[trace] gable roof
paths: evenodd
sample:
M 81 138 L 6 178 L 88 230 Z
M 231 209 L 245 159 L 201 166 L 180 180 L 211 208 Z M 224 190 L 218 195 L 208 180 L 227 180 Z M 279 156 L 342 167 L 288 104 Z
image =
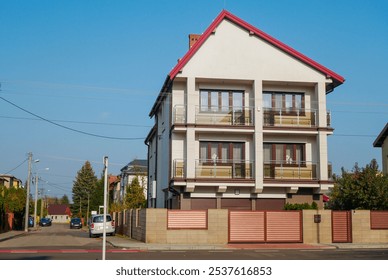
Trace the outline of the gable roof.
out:
M 64 204 L 49 204 L 48 207 L 48 214 L 51 215 L 71 215 L 71 212 L 69 206 Z
M 189 50 L 170 72 L 167 77 L 164 83 L 160 93 L 149 115 L 152 117 L 164 96 L 163 92 L 168 92 L 168 89 L 176 76 L 194 55 L 203 44 L 219 25 L 224 20 L 228 20 L 245 29 L 252 35 L 254 35 L 260 38 L 279 49 L 325 75 L 333 80 L 333 83 L 331 87 L 327 89 L 327 93 L 331 91 L 337 86 L 345 82 L 345 78 L 336 73 L 285 44 L 236 16 L 226 10 L 222 10 L 221 12 Z
M 387 123 L 381 132 L 376 139 L 373 144 L 374 147 L 382 147 L 383 144 L 385 140 L 388 136 L 388 123 Z
M 342 84 L 345 80 L 343 77 L 320 64 L 311 59 L 285 44 L 248 23 L 227 11 L 223 10 L 201 36 L 198 40 L 193 46 L 178 63 L 171 71 L 169 74 L 170 79 L 174 79 L 176 76 L 207 39 L 215 30 L 220 23 L 225 19 L 229 20 L 250 32 L 253 35 L 255 35 L 274 46 L 278 48 L 308 65 L 329 77 L 330 77 L 334 80 L 335 86 Z

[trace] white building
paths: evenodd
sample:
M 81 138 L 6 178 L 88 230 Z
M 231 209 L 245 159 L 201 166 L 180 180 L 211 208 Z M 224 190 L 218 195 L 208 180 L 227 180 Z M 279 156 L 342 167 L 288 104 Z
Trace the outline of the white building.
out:
M 262 210 L 283 209 L 285 203 L 316 203 L 322 207 L 322 194 L 332 186 L 328 156 L 327 137 L 333 133 L 326 105 L 326 95 L 344 82 L 344 78 L 230 13 L 224 9 L 202 35 L 190 35 L 190 49 L 168 75 L 157 99 L 150 112 L 150 117 L 156 121 L 146 140 L 148 147 L 148 180 L 149 184 L 148 207 L 187 209 L 207 209 L 212 208 Z

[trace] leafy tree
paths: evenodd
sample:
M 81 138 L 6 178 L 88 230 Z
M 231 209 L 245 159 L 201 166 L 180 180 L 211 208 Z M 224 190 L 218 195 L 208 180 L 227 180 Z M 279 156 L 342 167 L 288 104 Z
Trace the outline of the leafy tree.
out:
M 334 176 L 335 181 L 335 185 L 330 194 L 330 199 L 328 206 L 330 209 L 337 210 L 366 209 L 371 210 L 388 210 L 388 177 L 381 174 L 378 169 L 378 164 L 374 158 L 369 165 L 368 163 L 364 168 L 360 168 L 357 163 L 355 165 L 351 173 L 342 168 L 341 171 L 341 176 Z
M 78 172 L 74 182 L 73 183 L 72 194 L 73 204 L 71 208 L 73 213 L 77 213 L 81 217 L 86 217 L 88 202 L 90 202 L 91 195 L 93 194 L 96 188 L 97 182 L 97 178 L 89 161 L 86 161 L 82 168 Z
M 144 194 L 144 190 L 142 186 L 140 184 L 138 176 L 134 177 L 130 185 L 127 187 L 126 192 L 125 201 L 125 205 L 128 209 L 132 209 L 145 207 L 146 201 Z

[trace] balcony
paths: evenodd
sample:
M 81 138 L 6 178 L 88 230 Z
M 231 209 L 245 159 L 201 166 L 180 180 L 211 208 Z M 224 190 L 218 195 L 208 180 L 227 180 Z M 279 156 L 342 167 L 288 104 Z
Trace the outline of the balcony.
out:
M 198 106 L 196 106 L 195 111 L 195 124 L 206 125 L 212 125 L 235 126 L 254 126 L 253 115 L 253 108 L 249 107 L 219 107 L 209 110 L 203 110 Z M 186 118 L 186 105 L 175 105 L 173 111 L 173 124 L 185 124 L 187 119 Z
M 289 127 L 317 127 L 317 119 L 318 109 L 303 109 L 281 108 L 263 108 L 263 126 L 270 126 L 274 127 L 278 126 Z M 327 113 L 327 125 L 330 126 L 330 113 Z
M 241 161 L 231 160 L 196 160 L 195 165 L 195 178 L 201 178 L 224 179 L 253 179 L 253 161 L 239 160 Z M 185 178 L 185 160 L 181 159 L 176 159 L 173 163 L 173 178 Z
M 304 161 L 296 163 L 291 163 L 283 161 L 272 161 L 268 162 L 264 162 L 264 179 L 277 179 L 282 180 L 280 179 L 293 180 L 318 180 L 317 175 L 317 165 L 316 163 Z

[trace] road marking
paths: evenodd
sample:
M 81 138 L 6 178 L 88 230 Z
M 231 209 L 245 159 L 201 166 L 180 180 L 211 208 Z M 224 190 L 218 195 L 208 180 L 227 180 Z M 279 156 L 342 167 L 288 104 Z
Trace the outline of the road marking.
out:
M 320 252 L 325 250 L 322 249 L 302 249 L 298 251 L 305 252 Z

